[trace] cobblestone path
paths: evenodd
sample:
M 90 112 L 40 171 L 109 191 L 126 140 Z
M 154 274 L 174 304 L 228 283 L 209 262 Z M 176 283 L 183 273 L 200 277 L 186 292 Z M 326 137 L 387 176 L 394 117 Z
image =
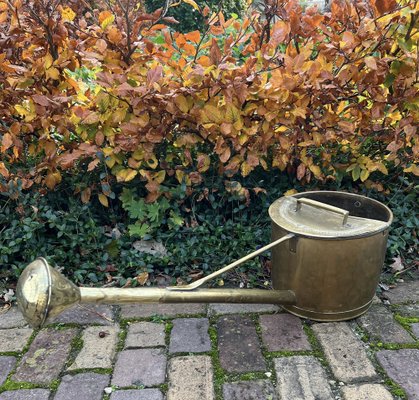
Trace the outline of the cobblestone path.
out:
M 30 330 L 15 307 L 0 315 L 0 400 L 274 400 L 327 400 L 331 399 L 354 400 L 381 400 L 400 399 L 419 400 L 419 281 L 399 284 L 395 289 L 385 292 L 386 304 L 376 298 L 370 310 L 357 320 L 337 323 L 315 323 L 292 316 L 271 305 L 194 304 L 178 305 L 80 306 L 66 312 L 50 325 L 39 331 Z

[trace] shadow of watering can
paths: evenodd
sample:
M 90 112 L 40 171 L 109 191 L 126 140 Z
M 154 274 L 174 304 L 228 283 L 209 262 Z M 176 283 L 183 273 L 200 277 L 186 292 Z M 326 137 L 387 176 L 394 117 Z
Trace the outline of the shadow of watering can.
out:
M 368 309 L 374 296 L 384 261 L 388 232 L 393 217 L 389 208 L 379 202 L 360 195 L 329 191 L 314 191 L 280 198 L 270 206 L 269 213 L 272 223 L 272 243 L 267 245 L 207 276 L 188 285 L 160 288 L 94 288 L 78 287 L 49 265 L 45 259 L 39 258 L 27 266 L 19 279 L 17 290 L 18 305 L 26 320 L 34 327 L 40 327 L 49 322 L 66 309 L 77 303 L 114 304 L 141 303 L 264 303 L 281 304 L 285 310 L 302 317 L 320 321 L 338 321 L 350 319 L 360 315 Z M 272 274 L 273 290 L 255 289 L 202 289 L 200 285 L 272 248 Z

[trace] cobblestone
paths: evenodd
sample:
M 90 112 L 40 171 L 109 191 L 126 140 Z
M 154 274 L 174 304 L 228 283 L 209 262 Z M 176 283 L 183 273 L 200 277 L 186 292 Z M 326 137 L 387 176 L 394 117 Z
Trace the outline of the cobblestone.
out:
M 342 388 L 343 400 L 393 400 L 393 396 L 391 394 L 383 385 L 377 384 L 363 384 L 361 385 L 347 386 Z
M 136 323 L 132 323 L 129 325 L 127 337 L 125 343 L 125 348 L 145 348 L 152 347 L 165 346 L 165 324 L 160 323 L 144 322 L 140 322 Z
M 398 306 L 396 310 L 397 313 L 403 316 L 410 317 L 414 317 L 419 318 L 419 303 L 416 303 L 412 304 L 407 304 Z
M 214 400 L 213 375 L 213 371 L 211 363 L 211 358 L 208 356 L 195 356 L 175 357 L 170 360 L 168 370 L 169 386 L 167 394 L 167 400 Z
M 54 398 L 54 400 L 102 400 L 104 390 L 109 382 L 109 375 L 105 375 L 94 373 L 81 373 L 83 374 L 72 375 L 67 375 L 62 378 L 60 385 Z
M 69 370 L 95 368 L 111 368 L 115 354 L 116 346 L 118 338 L 119 327 L 115 326 L 104 327 L 102 326 L 92 326 L 86 328 L 83 332 L 82 338 L 83 342 L 83 346 L 80 352 L 74 362 L 69 368 Z
M 386 372 L 388 376 L 398 384 L 406 391 L 409 400 L 419 400 L 419 349 L 401 349 L 399 350 L 385 350 L 379 351 L 376 355 L 379 362 Z
M 163 400 L 163 395 L 161 391 L 157 389 L 144 389 L 140 390 L 120 390 L 112 393 L 109 400 Z
M 71 342 L 77 333 L 77 329 L 66 329 L 62 330 L 46 329 L 39 333 L 32 343 L 27 353 L 25 354 L 12 378 L 13 381 L 24 381 L 41 384 L 50 384 L 53 380 L 57 378 L 66 362 L 70 352 Z
M 263 400 L 267 399 L 272 400 L 277 400 L 277 396 L 274 388 L 272 384 L 269 380 L 252 380 L 250 381 L 244 381 L 231 383 L 227 383 L 223 385 L 223 392 L 224 400 Z
M 419 302 L 419 280 L 403 283 L 399 283 L 396 287 L 385 292 L 385 296 L 389 299 L 392 304 L 397 304 L 409 302 Z
M 76 324 L 85 325 L 91 324 L 100 325 L 112 325 L 114 322 L 114 313 L 112 307 L 107 305 L 85 305 L 78 304 L 63 312 L 50 323 Z
M 22 315 L 19 311 L 16 306 L 10 308 L 7 312 L 2 312 L 0 315 L 0 329 L 17 328 L 26 326 L 27 324 Z
M 210 304 L 208 308 L 208 315 L 211 316 L 216 315 L 235 314 L 258 313 L 277 312 L 280 310 L 279 306 L 268 304 L 241 304 L 219 303 L 214 304 Z
M 415 294 L 415 284 L 407 287 L 408 295 L 396 291 L 395 304 L 387 308 L 376 300 L 366 315 L 350 322 L 314 323 L 310 325 L 321 346 L 315 349 L 311 348 L 301 319 L 280 311 L 279 307 L 269 305 L 211 304 L 208 309 L 204 304 L 155 304 L 122 306 L 119 314 L 114 306 L 93 307 L 93 313 L 79 306 L 60 319 L 63 323 L 71 323 L 72 327 L 56 326 L 34 332 L 28 328 L 15 308 L 5 314 L 0 314 L 0 400 L 127 400 L 215 400 L 215 390 L 225 400 L 389 400 L 393 398 L 384 382 L 389 378 L 406 392 L 409 400 L 419 400 L 419 349 L 411 348 L 378 351 L 372 344 L 379 340 L 385 343 L 401 343 L 416 348 L 413 334 L 419 339 L 419 322 L 412 319 L 409 331 L 398 324 L 395 315 L 418 317 L 419 304 L 408 303 Z M 367 330 L 366 343 L 355 333 L 359 326 Z M 216 345 L 218 351 L 207 354 L 192 354 L 209 351 Z M 374 357 L 380 366 L 376 371 L 371 361 Z M 169 336 L 166 332 L 167 324 L 174 324 Z M 227 381 L 220 382 L 218 375 L 225 373 Z M 157 322 L 151 316 L 157 316 L 168 320 Z M 127 329 L 126 337 L 120 335 L 121 327 Z M 211 343 L 209 332 L 214 333 L 215 343 Z M 17 389 L 23 387 L 40 387 L 35 389 Z M 217 377 L 213 375 L 217 367 Z
M 50 395 L 50 391 L 45 389 L 29 389 L 27 390 L 23 390 L 7 391 L 0 394 L 0 400 L 48 400 Z
M 394 320 L 393 315 L 384 305 L 373 305 L 368 312 L 359 318 L 359 322 L 362 327 L 367 330 L 372 338 L 377 338 L 381 341 L 387 343 L 412 343 L 414 340 L 405 329 Z
M 173 328 L 171 332 L 170 338 L 169 353 L 190 352 L 194 353 L 211 351 L 211 341 L 208 332 L 209 326 L 209 322 L 207 318 L 182 318 L 173 320 Z
M 0 330 L 0 352 L 18 352 L 22 351 L 27 344 L 30 337 L 33 331 L 32 329 L 28 328 L 11 328 L 13 329 Z
M 112 384 L 120 387 L 135 386 L 141 386 L 148 387 L 158 385 L 164 383 L 165 379 L 166 361 L 167 361 L 166 357 L 161 349 L 138 349 L 136 350 L 125 350 L 120 352 L 116 363 L 112 380 Z
M 313 325 L 313 329 L 319 340 L 323 348 L 327 360 L 330 364 L 331 369 L 336 378 L 346 383 L 357 382 L 375 378 L 377 374 L 371 362 L 368 358 L 365 350 L 361 343 L 346 323 L 322 323 Z
M 281 400 L 313 399 L 320 400 L 330 400 L 334 398 L 325 373 L 318 360 L 311 356 L 293 356 L 274 359 L 274 364 L 277 380 L 277 389 Z
M 310 350 L 311 347 L 305 334 L 300 319 L 290 314 L 276 314 L 274 315 L 264 315 L 260 316 L 260 323 L 262 334 L 262 339 L 269 352 L 270 351 L 297 351 Z
M 16 358 L 11 356 L 0 356 L 0 386 L 5 382 L 9 374 L 15 366 L 16 364 Z
M 190 303 L 192 304 L 151 304 L 129 305 L 121 305 L 121 317 L 124 319 L 145 318 L 155 316 L 171 317 L 175 317 L 179 315 L 187 315 L 189 316 L 201 314 L 206 314 L 206 305 L 200 304 Z
M 259 341 L 253 321 L 248 316 L 232 315 L 231 316 L 221 317 L 217 324 L 218 332 L 218 346 L 220 357 L 220 361 L 222 368 L 229 372 L 239 373 L 240 372 L 262 371 L 266 370 L 266 363 L 262 355 Z

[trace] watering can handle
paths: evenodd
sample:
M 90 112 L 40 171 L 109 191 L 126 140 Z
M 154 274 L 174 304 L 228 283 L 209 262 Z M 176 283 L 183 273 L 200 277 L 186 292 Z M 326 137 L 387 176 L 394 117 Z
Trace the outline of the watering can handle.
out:
M 211 274 L 204 277 L 188 285 L 176 286 L 172 286 L 166 287 L 166 290 L 173 291 L 184 291 L 193 290 L 197 288 L 207 281 L 212 279 L 230 270 L 246 261 L 251 259 L 269 249 L 281 243 L 294 237 L 294 234 L 287 234 L 287 235 L 255 251 L 232 263 Z
M 321 202 L 306 198 L 297 198 L 296 212 L 297 212 L 301 209 L 301 205 L 304 204 L 319 208 L 343 215 L 343 225 L 346 225 L 349 215 L 349 211 Z

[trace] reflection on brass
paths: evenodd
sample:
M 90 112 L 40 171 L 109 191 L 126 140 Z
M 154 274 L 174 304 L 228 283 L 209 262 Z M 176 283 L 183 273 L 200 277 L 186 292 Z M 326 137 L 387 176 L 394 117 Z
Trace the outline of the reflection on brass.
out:
M 295 293 L 297 301 L 295 305 L 285 305 L 284 309 L 298 316 L 318 321 L 340 321 L 354 318 L 364 313 L 369 307 L 375 294 L 384 261 L 389 227 L 392 220 L 392 213 L 386 206 L 374 200 L 358 195 L 340 192 L 319 191 L 302 193 L 292 196 L 329 204 L 349 211 L 351 224 L 360 219 L 363 225 L 366 219 L 377 222 L 369 225 L 374 227 L 358 236 L 358 231 L 351 227 L 347 228 L 353 235 L 343 238 L 330 237 L 324 238 L 307 235 L 296 235 L 297 240 L 293 239 L 287 243 L 280 244 L 272 249 L 272 276 L 273 288 L 277 290 L 288 289 Z M 272 219 L 272 241 L 287 235 L 291 232 L 279 220 Z M 333 229 L 340 233 L 344 231 L 340 216 L 330 218 L 337 224 L 329 227 L 329 231 Z M 273 208 L 276 202 L 271 205 L 270 215 L 278 213 Z M 311 208 L 314 213 L 317 208 L 306 206 L 307 212 Z
M 295 304 L 295 297 L 292 291 L 286 290 L 234 289 L 202 289 L 191 291 L 171 291 L 161 288 L 78 288 L 66 278 L 48 264 L 44 259 L 40 258 L 28 265 L 19 280 L 17 288 L 18 306 L 23 315 L 30 325 L 36 328 L 40 327 L 49 322 L 60 313 L 76 303 L 94 303 L 117 304 L 140 303 L 253 303 Z
M 389 208 L 377 201 L 356 194 L 328 191 L 302 193 L 279 199 L 270 206 L 269 212 L 272 222 L 272 243 L 254 252 L 208 276 L 186 286 L 163 288 L 79 288 L 50 266 L 45 259 L 40 258 L 29 264 L 20 277 L 17 287 L 18 306 L 28 322 L 35 327 L 40 327 L 49 322 L 60 313 L 76 303 L 196 303 L 265 303 L 282 304 L 284 309 L 296 315 L 319 321 L 339 321 L 357 317 L 367 310 L 374 296 L 384 261 L 388 232 L 393 217 Z M 202 284 L 253 257 L 272 247 L 272 280 L 274 290 L 244 289 L 196 289 Z

